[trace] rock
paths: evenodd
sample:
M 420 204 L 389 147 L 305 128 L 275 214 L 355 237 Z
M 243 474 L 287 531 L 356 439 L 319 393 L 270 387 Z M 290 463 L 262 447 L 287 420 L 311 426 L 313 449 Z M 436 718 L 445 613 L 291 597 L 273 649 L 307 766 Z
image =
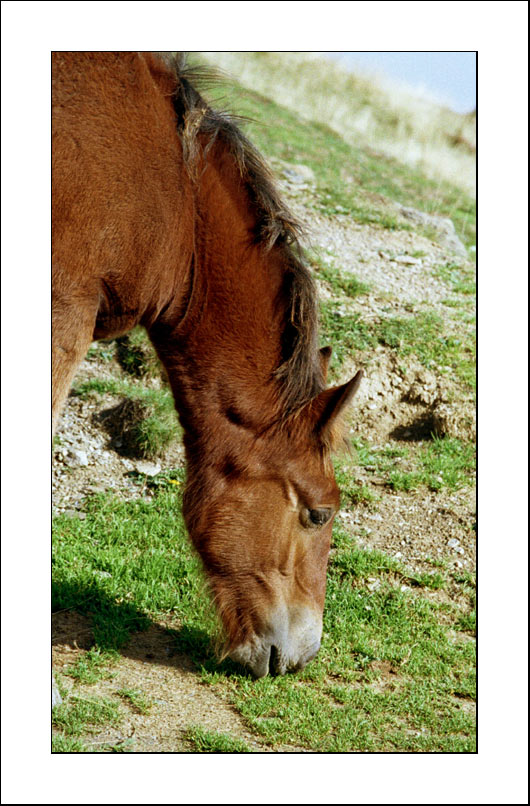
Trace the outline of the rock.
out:
M 70 449 L 68 454 L 69 458 L 69 464 L 73 466 L 77 466 L 81 467 L 88 466 L 89 463 L 87 454 L 85 451 L 76 449 Z
M 418 258 L 415 258 L 411 256 L 405 255 L 396 256 L 393 260 L 394 262 L 405 265 L 420 265 L 422 261 Z
M 135 468 L 138 473 L 144 474 L 151 477 L 156 476 L 161 470 L 161 466 L 160 464 L 143 460 L 135 461 Z
M 52 674 L 52 708 L 56 707 L 62 703 L 62 698 L 59 692 L 57 685 Z
M 315 179 L 313 170 L 308 166 L 297 164 L 286 164 L 283 170 L 283 174 L 287 180 L 293 184 L 297 184 L 314 183 Z
M 396 203 L 399 212 L 403 217 L 417 225 L 430 227 L 436 231 L 440 245 L 450 250 L 459 256 L 465 258 L 468 256 L 467 249 L 457 235 L 452 221 L 448 218 L 433 215 Z
M 448 541 L 447 545 L 451 548 L 455 548 L 459 546 L 459 542 L 461 542 L 456 538 L 450 538 Z

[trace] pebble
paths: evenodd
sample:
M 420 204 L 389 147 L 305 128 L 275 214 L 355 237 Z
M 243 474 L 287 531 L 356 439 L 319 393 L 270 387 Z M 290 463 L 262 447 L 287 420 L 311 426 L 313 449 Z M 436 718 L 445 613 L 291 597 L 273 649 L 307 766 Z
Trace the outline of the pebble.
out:
M 88 466 L 89 463 L 87 453 L 84 451 L 76 449 L 70 449 L 69 453 L 70 459 L 70 464 L 77 466 Z
M 161 472 L 161 464 L 142 460 L 139 461 L 135 462 L 135 468 L 137 472 L 144 474 L 151 477 L 155 476 Z
M 447 543 L 448 547 L 453 548 L 455 548 L 459 546 L 460 541 L 456 538 L 450 538 Z

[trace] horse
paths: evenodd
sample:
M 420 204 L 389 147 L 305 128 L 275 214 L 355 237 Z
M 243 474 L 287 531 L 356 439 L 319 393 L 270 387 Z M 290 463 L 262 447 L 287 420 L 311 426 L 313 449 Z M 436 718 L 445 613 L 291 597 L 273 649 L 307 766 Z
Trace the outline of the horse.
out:
M 53 419 L 56 424 L 78 366 L 93 340 L 116 338 L 138 325 L 144 326 L 167 373 L 184 436 L 187 476 L 182 506 L 187 531 L 201 559 L 227 641 L 223 653 L 259 677 L 302 669 L 320 649 L 328 557 L 333 519 L 340 505 L 331 456 L 344 440 L 343 416 L 359 386 L 362 370 L 343 385 L 326 388 L 331 348 L 318 348 L 317 290 L 300 248 L 301 227 L 282 200 L 271 171 L 232 115 L 212 109 L 201 95 L 202 70 L 190 68 L 182 55 L 123 52 L 55 52 L 52 56 L 52 324 Z

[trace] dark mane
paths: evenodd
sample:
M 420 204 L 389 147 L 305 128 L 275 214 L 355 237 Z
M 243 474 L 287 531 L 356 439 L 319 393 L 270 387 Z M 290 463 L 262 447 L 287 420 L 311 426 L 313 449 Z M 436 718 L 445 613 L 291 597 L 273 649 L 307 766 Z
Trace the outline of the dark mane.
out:
M 286 268 L 286 275 L 284 288 L 286 317 L 282 343 L 282 362 L 274 374 L 280 382 L 282 407 L 285 416 L 289 416 L 322 390 L 324 385 L 318 352 L 318 323 L 316 289 L 312 276 L 303 261 L 299 239 L 303 232 L 301 225 L 281 199 L 273 174 L 261 155 L 237 125 L 243 119 L 225 112 L 213 110 L 202 97 L 197 88 L 211 86 L 219 80 L 219 74 L 208 68 L 187 66 L 184 53 L 158 55 L 172 71 L 177 81 L 173 102 L 185 160 L 192 175 L 200 147 L 197 135 L 204 134 L 208 139 L 206 153 L 216 139 L 221 140 L 233 155 L 246 186 L 257 216 L 256 239 L 266 250 L 281 249 Z

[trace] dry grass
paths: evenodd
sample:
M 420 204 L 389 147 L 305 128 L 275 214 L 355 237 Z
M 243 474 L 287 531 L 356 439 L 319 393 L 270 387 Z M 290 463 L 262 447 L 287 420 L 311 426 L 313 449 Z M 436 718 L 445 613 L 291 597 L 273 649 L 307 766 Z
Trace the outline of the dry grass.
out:
M 475 192 L 476 119 L 474 114 L 462 115 L 417 95 L 403 86 L 387 84 L 376 78 L 350 72 L 340 65 L 324 58 L 317 53 L 245 52 L 203 52 L 197 55 L 201 60 L 217 66 L 237 78 L 240 83 L 295 111 L 304 118 L 326 123 L 350 144 L 370 147 L 420 169 L 431 179 L 448 181 L 471 193 Z

